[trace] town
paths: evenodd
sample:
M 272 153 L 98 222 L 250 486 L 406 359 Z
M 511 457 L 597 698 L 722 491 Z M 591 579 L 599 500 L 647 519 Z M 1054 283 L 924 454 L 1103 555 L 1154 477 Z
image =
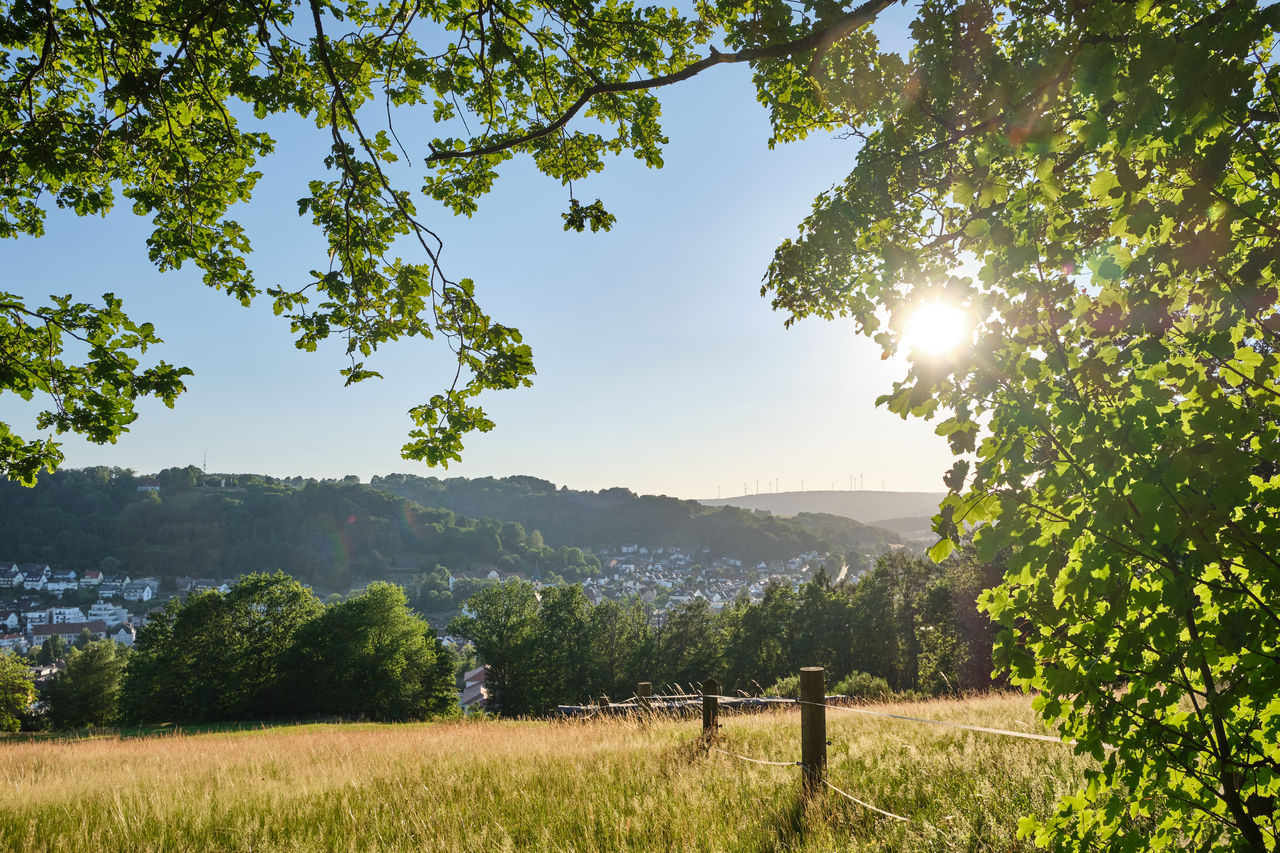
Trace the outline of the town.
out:
M 64 648 L 86 635 L 92 640 L 110 638 L 132 647 L 138 631 L 167 599 L 210 590 L 226 593 L 235 580 L 184 577 L 165 579 L 90 571 L 58 570 L 45 563 L 18 563 L 0 559 L 0 648 L 22 653 L 38 649 L 55 636 Z M 760 601 L 768 584 L 778 584 L 796 589 L 823 570 L 833 582 L 855 577 L 874 564 L 875 555 L 863 555 L 864 563 L 848 567 L 838 555 L 808 551 L 785 560 L 754 562 L 711 554 L 711 549 L 625 544 L 597 551 L 603 573 L 581 580 L 584 594 L 593 605 L 608 600 L 638 599 L 650 608 L 655 623 L 663 623 L 668 609 L 703 599 L 714 612 L 737 600 Z M 478 570 L 449 575 L 450 589 L 461 578 L 482 584 L 512 579 L 529 580 L 521 573 L 502 574 L 496 567 L 483 567 Z M 535 577 L 531 583 L 540 588 L 543 581 Z

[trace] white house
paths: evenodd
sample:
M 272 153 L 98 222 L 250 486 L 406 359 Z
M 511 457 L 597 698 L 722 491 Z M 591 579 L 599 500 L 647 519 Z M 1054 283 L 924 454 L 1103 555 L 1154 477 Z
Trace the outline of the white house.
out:
M 49 609 L 49 624 L 61 624 L 87 621 L 84 613 L 79 607 L 57 607 Z
M 0 588 L 14 588 L 21 585 L 23 576 L 17 564 L 10 561 L 0 561 Z
M 102 621 L 109 625 L 116 625 L 126 622 L 129 618 L 129 613 L 124 607 L 108 602 L 99 601 L 91 606 L 87 615 L 89 620 L 93 621 L 98 620 Z
M 45 584 L 45 591 L 60 593 L 70 590 L 78 589 L 78 585 L 76 573 L 71 570 L 60 570 L 50 572 Z
M 126 624 L 120 627 L 112 636 L 115 641 L 130 647 L 133 647 L 136 637 L 136 633 L 132 625 Z
M 102 582 L 104 578 L 102 572 L 98 570 L 88 570 L 80 577 L 79 584 L 80 588 L 98 587 Z
M 22 584 L 24 588 L 31 590 L 43 590 L 50 573 L 50 567 L 46 564 L 24 564 L 19 567 L 22 574 Z
M 141 580 L 131 582 L 124 585 L 121 591 L 121 597 L 127 601 L 143 602 L 150 601 L 154 596 L 154 592 L 151 586 L 147 583 Z M 100 599 L 103 593 L 100 590 Z

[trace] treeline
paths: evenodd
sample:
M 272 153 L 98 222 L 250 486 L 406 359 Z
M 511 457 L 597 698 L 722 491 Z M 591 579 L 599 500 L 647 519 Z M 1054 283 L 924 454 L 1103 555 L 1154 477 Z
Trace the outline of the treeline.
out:
M 95 569 L 168 579 L 180 576 L 228 578 L 251 572 L 280 570 L 324 590 L 343 591 L 398 570 L 395 578 L 424 597 L 422 603 L 442 612 L 454 607 L 447 576 L 496 568 L 503 573 L 519 572 L 553 581 L 575 581 L 599 569 L 599 559 L 572 546 L 549 547 L 536 530 L 528 531 L 520 523 L 462 517 L 447 509 L 423 508 L 405 499 L 348 480 L 287 482 L 249 475 L 207 476 L 192 467 L 169 469 L 147 479 L 118 468 L 64 470 L 41 477 L 37 486 L 29 489 L 7 482 L 0 483 L 0 557 L 21 562 L 41 562 L 80 573 Z M 160 486 L 159 491 L 138 491 L 142 484 Z
M 66 729 L 114 724 L 187 723 L 310 718 L 334 716 L 380 720 L 424 719 L 456 708 L 455 656 L 441 644 L 429 626 L 410 611 L 400 587 L 377 582 L 358 595 L 326 605 L 295 580 L 279 573 L 246 575 L 225 594 L 208 592 L 191 595 L 183 604 L 174 599 L 139 632 L 133 651 L 110 640 L 80 643 L 66 656 L 66 668 L 42 692 L 48 711 L 43 721 L 51 728 Z
M 897 534 L 842 517 L 822 514 L 803 514 L 793 519 L 732 507 L 709 507 L 695 501 L 659 496 L 641 496 L 621 487 L 596 492 L 571 490 L 534 477 L 520 476 L 501 478 L 441 478 L 394 474 L 372 478 L 370 485 L 427 506 L 445 507 L 463 515 L 483 515 L 521 523 L 527 528 L 540 530 L 548 543 L 597 547 L 629 543 L 672 545 L 698 549 L 707 547 L 717 554 L 756 560 L 782 559 L 808 550 L 875 553 L 901 541 Z
M 581 703 L 605 695 L 616 698 L 631 696 L 638 681 L 690 685 L 714 676 L 728 690 L 765 691 L 794 675 L 802 665 L 821 665 L 827 668 L 830 681 L 860 685 L 859 692 L 890 691 L 936 695 L 991 687 L 993 626 L 976 608 L 977 595 L 1002 577 L 1002 565 L 980 562 L 968 551 L 939 564 L 898 551 L 886 554 L 861 581 L 833 584 L 824 572 L 798 590 L 770 585 L 760 603 L 740 601 L 716 614 L 701 600 L 673 610 L 661 625 L 654 625 L 639 602 L 590 604 L 577 586 L 542 589 L 540 598 L 528 584 L 505 583 L 479 591 L 449 627 L 450 634 L 471 640 L 481 661 L 488 664 L 493 708 L 505 714 L 542 714 L 559 704 Z

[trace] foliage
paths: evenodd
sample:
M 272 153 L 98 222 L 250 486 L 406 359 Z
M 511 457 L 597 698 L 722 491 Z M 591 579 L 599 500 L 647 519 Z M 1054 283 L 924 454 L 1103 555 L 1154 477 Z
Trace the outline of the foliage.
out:
M 862 672 L 853 672 L 827 688 L 829 693 L 863 699 L 876 700 L 884 700 L 890 698 L 891 692 L 888 684 L 884 679 Z
M 1280 786 L 1280 629 L 1277 420 L 1277 237 L 1273 212 L 1280 201 L 1280 80 L 1271 66 L 1278 9 L 1249 2 L 924 4 L 914 26 L 916 46 L 906 66 L 879 65 L 903 84 L 869 107 L 832 99 L 830 108 L 865 138 L 854 171 L 820 199 L 798 237 L 779 248 L 766 283 L 776 306 L 795 317 L 849 315 L 892 352 L 913 309 L 942 301 L 964 308 L 974 326 L 972 340 L 950 358 L 909 353 L 908 374 L 883 401 L 902 416 L 944 415 L 938 428 L 958 455 L 939 529 L 955 538 L 955 525 L 988 521 L 976 538 L 985 555 L 1009 548 L 1009 580 L 985 604 L 1006 627 L 999 655 L 1015 683 L 1040 694 L 1036 708 L 1103 761 L 1085 791 L 1025 831 L 1066 848 L 1275 847 Z
M 975 620 L 977 589 L 961 581 L 972 571 L 972 549 L 940 566 L 899 552 L 883 557 L 873 571 L 856 583 L 831 584 L 820 577 L 796 590 L 771 584 L 758 604 L 740 600 L 716 613 L 701 598 L 669 610 L 661 620 L 651 619 L 638 601 L 588 604 L 578 586 L 544 588 L 540 593 L 517 581 L 492 585 L 474 594 L 448 630 L 472 642 L 479 660 L 489 666 L 490 709 L 509 716 L 546 713 L 556 706 L 607 696 L 617 700 L 631 696 L 639 680 L 661 685 L 691 685 L 715 676 L 727 691 L 766 692 L 764 685 L 786 685 L 804 665 L 826 667 L 829 683 L 849 677 L 851 695 L 866 697 L 918 694 L 938 695 L 989 688 L 993 633 L 987 623 Z M 929 654 L 941 645 L 934 637 L 948 637 L 950 654 Z
M 66 650 L 66 644 L 62 637 L 57 635 L 48 637 L 44 640 L 36 654 L 36 661 L 43 665 L 49 665 L 62 658 Z
M 66 660 L 66 670 L 58 676 L 44 689 L 42 697 L 49 705 L 49 724 L 56 729 L 69 729 L 108 725 L 116 721 L 123 674 L 128 661 L 128 649 L 112 640 L 106 639 L 91 642 L 84 648 L 74 648 Z
M 246 575 L 225 594 L 214 591 L 194 594 L 182 603 L 172 598 L 163 611 L 140 630 L 121 692 L 121 717 L 133 722 L 261 720 L 338 714 L 384 719 L 420 719 L 447 711 L 454 703 L 453 661 L 424 622 L 409 612 L 402 589 L 385 583 L 373 584 L 364 593 L 326 606 L 295 580 L 280 573 Z
M 0 651 L 0 732 L 18 730 L 21 722 L 20 718 L 27 710 L 35 695 L 32 677 L 25 663 L 16 655 L 7 651 Z
M 799 698 L 799 674 L 792 674 L 779 679 L 772 685 L 764 690 L 762 695 L 767 697 L 790 698 Z
M 455 705 L 453 658 L 424 621 L 410 613 L 402 588 L 386 583 L 373 583 L 361 594 L 331 606 L 301 630 L 289 654 L 290 667 L 278 677 L 290 684 L 294 714 L 305 717 L 326 714 L 386 720 L 420 719 L 445 713 Z
M 281 715 L 293 696 L 283 688 L 287 656 L 301 628 L 319 615 L 323 608 L 314 595 L 297 581 L 278 572 L 274 575 L 250 574 L 240 579 L 226 594 L 213 591 L 192 594 L 184 603 L 174 599 L 140 631 L 135 644 L 135 656 L 128 669 L 123 692 L 124 718 L 134 721 L 196 721 L 263 719 Z

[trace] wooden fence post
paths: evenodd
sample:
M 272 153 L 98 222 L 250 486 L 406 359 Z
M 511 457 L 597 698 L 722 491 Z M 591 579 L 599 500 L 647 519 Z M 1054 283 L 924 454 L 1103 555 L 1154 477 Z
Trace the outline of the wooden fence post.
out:
M 803 779 L 803 789 L 806 795 L 812 795 L 823 790 L 826 760 L 825 670 L 821 667 L 803 667 L 800 672 L 801 732 L 801 760 Z
M 714 737 L 718 729 L 718 698 L 720 687 L 718 682 L 714 679 L 707 679 L 702 682 L 703 737 Z
M 639 682 L 637 685 L 637 695 L 639 708 L 646 711 L 651 708 L 652 686 L 652 682 Z

